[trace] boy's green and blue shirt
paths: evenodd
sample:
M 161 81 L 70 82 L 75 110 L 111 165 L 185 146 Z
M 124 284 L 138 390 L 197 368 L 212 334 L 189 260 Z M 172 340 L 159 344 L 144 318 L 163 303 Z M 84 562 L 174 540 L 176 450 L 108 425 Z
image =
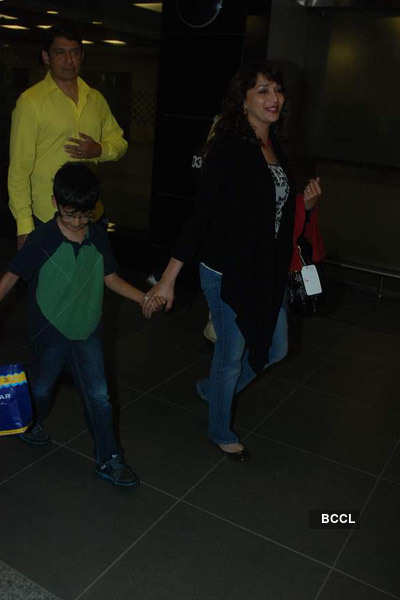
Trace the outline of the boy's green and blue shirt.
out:
M 29 282 L 29 329 L 32 340 L 36 342 L 47 342 L 60 336 L 72 340 L 85 340 L 98 329 L 101 319 L 104 289 L 104 277 L 115 272 L 117 267 L 104 226 L 96 224 L 89 224 L 86 237 L 81 244 L 66 239 L 58 226 L 55 218 L 40 226 L 29 235 L 24 245 L 8 266 L 8 270 Z

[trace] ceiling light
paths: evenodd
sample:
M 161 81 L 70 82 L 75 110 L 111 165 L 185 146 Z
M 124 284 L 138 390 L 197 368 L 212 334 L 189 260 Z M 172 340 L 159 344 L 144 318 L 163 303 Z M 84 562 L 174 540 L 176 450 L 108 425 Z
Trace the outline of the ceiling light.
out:
M 9 20 L 18 20 L 18 17 L 13 16 L 5 14 L 0 14 L 0 18 L 2 19 Z
M 127 43 L 127 42 L 120 40 L 103 40 L 103 42 L 114 45 L 126 45 Z
M 162 3 L 158 2 L 159 3 L 134 3 L 134 7 L 135 6 L 146 9 L 156 12 L 161 13 L 162 11 Z
M 104 23 L 101 21 L 92 21 L 91 23 L 95 25 L 101 25 Z
M 47 10 L 46 13 L 48 14 L 55 15 L 59 14 L 59 11 L 53 10 Z
M 38 28 L 47 30 L 45 29 L 49 29 L 54 26 L 52 25 L 50 25 L 40 24 L 36 26 Z
M 83 39 L 82 41 L 82 45 L 83 44 L 87 45 L 94 44 L 94 42 L 90 40 L 87 40 Z
M 18 30 L 28 30 L 29 28 L 24 26 L 18 25 L 0 25 L 2 27 L 7 29 Z

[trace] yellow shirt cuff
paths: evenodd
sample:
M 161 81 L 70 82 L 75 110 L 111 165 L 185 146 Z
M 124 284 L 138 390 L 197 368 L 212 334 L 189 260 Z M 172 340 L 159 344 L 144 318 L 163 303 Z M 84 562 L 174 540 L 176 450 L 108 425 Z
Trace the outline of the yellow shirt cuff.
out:
M 27 218 L 17 219 L 17 235 L 24 235 L 28 234 L 32 231 L 34 230 L 34 222 L 32 217 L 25 217 Z

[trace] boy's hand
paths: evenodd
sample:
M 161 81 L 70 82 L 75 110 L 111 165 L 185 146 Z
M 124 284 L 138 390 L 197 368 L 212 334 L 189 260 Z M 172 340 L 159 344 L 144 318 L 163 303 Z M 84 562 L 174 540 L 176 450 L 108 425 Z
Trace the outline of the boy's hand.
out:
M 158 295 L 152 296 L 145 294 L 143 298 L 142 307 L 142 311 L 144 316 L 149 319 L 153 313 L 162 310 L 165 306 L 168 301 L 164 298 Z

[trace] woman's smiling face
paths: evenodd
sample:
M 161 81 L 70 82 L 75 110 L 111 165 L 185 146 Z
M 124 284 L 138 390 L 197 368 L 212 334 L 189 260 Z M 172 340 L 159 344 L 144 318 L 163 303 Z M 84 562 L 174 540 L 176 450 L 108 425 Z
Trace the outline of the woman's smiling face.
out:
M 278 121 L 285 98 L 283 93 L 282 86 L 278 83 L 272 80 L 267 79 L 264 74 L 258 73 L 255 87 L 248 89 L 244 103 L 244 109 L 247 115 L 250 124 L 256 126 L 261 124 L 265 125 L 269 125 Z

